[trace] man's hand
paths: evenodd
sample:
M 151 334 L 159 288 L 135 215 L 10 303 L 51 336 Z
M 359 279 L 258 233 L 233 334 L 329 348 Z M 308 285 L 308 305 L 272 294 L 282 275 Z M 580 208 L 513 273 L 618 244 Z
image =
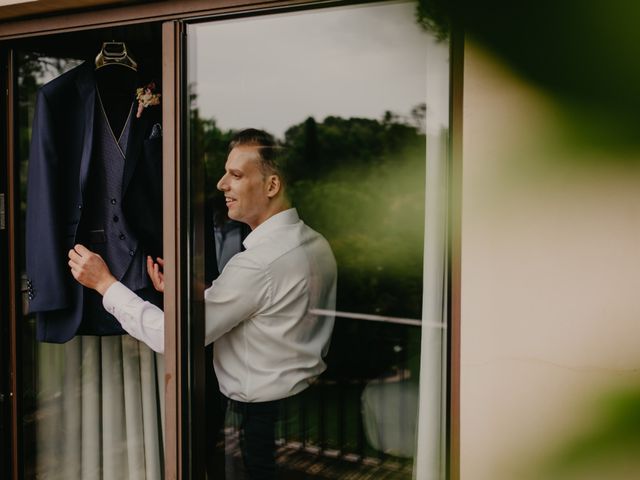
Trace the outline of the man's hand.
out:
M 150 255 L 147 258 L 147 270 L 152 282 L 155 289 L 160 292 L 164 292 L 164 276 L 163 272 L 164 264 L 164 260 L 160 257 L 156 257 L 157 263 L 154 262 Z
M 68 265 L 70 266 L 73 277 L 84 286 L 96 290 L 103 295 L 110 286 L 117 281 L 108 268 L 101 256 L 93 252 L 80 244 L 76 244 L 68 253 L 69 260 Z

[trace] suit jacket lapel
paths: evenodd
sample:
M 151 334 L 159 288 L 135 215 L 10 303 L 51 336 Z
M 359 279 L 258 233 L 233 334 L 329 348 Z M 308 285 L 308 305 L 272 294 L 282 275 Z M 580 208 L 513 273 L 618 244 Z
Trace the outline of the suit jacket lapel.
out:
M 93 138 L 96 86 L 95 78 L 90 64 L 86 63 L 82 65 L 83 69 L 78 76 L 76 82 L 80 97 L 82 108 L 80 113 L 84 119 L 84 133 L 82 136 L 82 155 L 80 165 L 80 191 L 84 194 L 84 188 L 87 180 L 92 152 Z
M 82 67 L 82 71 L 78 76 L 76 82 L 82 104 L 81 114 L 84 119 L 84 127 L 82 154 L 80 165 L 80 188 L 83 193 L 88 176 L 92 153 L 96 95 L 96 81 L 92 65 L 87 61 Z M 144 141 L 144 136 L 148 129 L 152 116 L 144 111 L 141 118 L 136 118 L 134 113 L 126 147 L 122 191 L 124 195 L 131 180 L 141 152 Z M 134 105 L 134 112 L 137 105 Z
M 145 111 L 140 118 L 136 118 L 134 113 L 127 143 L 125 163 L 123 177 L 122 191 L 124 195 L 130 182 L 138 162 L 144 141 L 144 135 L 148 130 L 149 120 L 149 115 L 145 115 Z M 138 105 L 134 105 L 134 112 Z

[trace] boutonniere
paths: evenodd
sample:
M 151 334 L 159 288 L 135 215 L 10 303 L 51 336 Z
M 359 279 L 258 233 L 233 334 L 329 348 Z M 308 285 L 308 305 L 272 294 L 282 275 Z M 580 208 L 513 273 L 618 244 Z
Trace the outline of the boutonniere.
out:
M 160 103 L 160 98 L 161 94 L 154 92 L 156 88 L 155 82 L 152 82 L 143 87 L 137 88 L 136 93 L 136 98 L 138 101 L 138 107 L 136 115 L 136 118 L 140 118 L 144 109 L 150 106 L 159 105 Z

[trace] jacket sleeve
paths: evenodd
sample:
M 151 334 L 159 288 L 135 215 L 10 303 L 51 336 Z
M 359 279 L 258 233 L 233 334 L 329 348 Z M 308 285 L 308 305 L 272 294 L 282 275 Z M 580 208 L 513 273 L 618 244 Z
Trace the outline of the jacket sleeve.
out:
M 62 193 L 61 183 L 62 167 L 56 145 L 54 132 L 55 124 L 45 94 L 40 90 L 37 96 L 32 129 L 28 168 L 26 218 L 26 257 L 27 281 L 30 303 L 29 312 L 38 312 L 62 309 L 68 307 L 67 286 L 70 274 L 67 265 L 67 245 L 66 238 L 68 226 L 61 215 Z

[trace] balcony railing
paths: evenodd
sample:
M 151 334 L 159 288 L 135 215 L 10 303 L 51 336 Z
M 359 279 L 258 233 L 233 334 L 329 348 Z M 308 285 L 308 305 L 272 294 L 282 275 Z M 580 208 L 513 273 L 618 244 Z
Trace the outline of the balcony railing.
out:
M 304 471 L 304 478 L 341 478 L 349 473 L 349 478 L 376 478 L 384 473 L 384 478 L 411 479 L 412 473 L 417 417 L 417 383 L 419 375 L 419 347 L 422 322 L 418 320 L 356 313 L 317 311 L 321 314 L 335 313 L 336 325 L 329 355 L 327 359 L 328 369 L 307 391 L 284 401 L 277 435 L 279 448 L 278 461 L 284 471 Z

